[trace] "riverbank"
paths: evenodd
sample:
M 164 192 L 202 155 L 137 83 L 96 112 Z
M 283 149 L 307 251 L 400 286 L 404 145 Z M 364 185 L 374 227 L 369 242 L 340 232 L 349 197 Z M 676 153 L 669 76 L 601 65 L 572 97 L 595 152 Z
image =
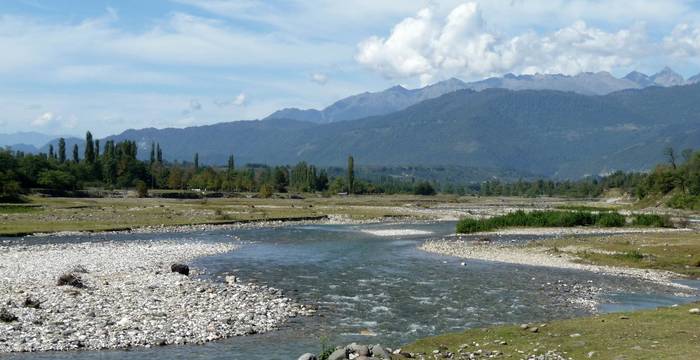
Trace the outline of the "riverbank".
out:
M 461 333 L 447 334 L 420 340 L 403 347 L 401 351 L 405 353 L 412 353 L 413 359 L 458 358 L 470 359 L 475 358 L 557 359 L 693 359 L 700 356 L 700 344 L 698 330 L 700 323 L 700 302 L 681 306 L 623 313 L 617 313 L 535 324 L 510 325 L 468 330 Z M 395 359 L 406 358 L 395 354 Z M 445 355 L 452 353 L 452 358 Z
M 8 352 L 119 349 L 177 344 L 197 344 L 229 337 L 265 332 L 274 329 L 291 317 L 312 314 L 312 310 L 285 297 L 277 290 L 263 286 L 239 283 L 229 276 L 225 283 L 198 276 L 204 274 L 205 270 L 189 266 L 189 276 L 171 270 L 171 264 L 189 262 L 197 258 L 233 251 L 237 248 L 229 244 L 189 243 L 170 241 L 144 241 L 124 243 L 107 242 L 21 246 L 0 246 L 0 316 L 0 353 Z
M 427 196 L 393 195 L 337 196 L 325 197 L 315 194 L 307 194 L 268 199 L 254 198 L 252 194 L 242 194 L 234 198 L 190 199 L 136 198 L 59 198 L 29 197 L 30 204 L 14 204 L 0 205 L 0 236 L 23 236 L 41 233 L 123 231 L 157 230 L 170 230 L 174 227 L 233 225 L 250 222 L 293 221 L 327 218 L 331 221 L 341 221 L 345 223 L 369 221 L 421 220 L 455 221 L 466 216 L 486 217 L 521 209 L 542 209 L 569 206 L 595 205 L 599 203 L 555 198 L 538 199 L 522 198 L 493 198 L 461 197 L 449 195 Z

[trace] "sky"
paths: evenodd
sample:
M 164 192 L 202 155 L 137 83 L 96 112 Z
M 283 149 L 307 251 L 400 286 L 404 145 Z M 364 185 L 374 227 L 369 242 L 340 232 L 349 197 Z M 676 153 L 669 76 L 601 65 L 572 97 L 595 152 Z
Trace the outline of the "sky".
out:
M 367 91 L 379 91 L 397 84 L 415 88 L 453 77 L 471 81 L 504 74 L 559 73 L 572 75 L 585 71 L 608 71 L 620 77 L 633 69 L 652 74 L 667 65 L 687 77 L 700 73 L 700 1 L 676 0 L 491 0 L 480 1 L 370 0 L 341 1 L 333 0 L 147 0 L 3 0 L 0 4 L 0 133 L 34 131 L 50 134 L 81 134 L 90 129 L 99 138 L 131 128 L 196 126 L 226 121 L 259 119 L 285 107 L 322 108 L 343 97 Z

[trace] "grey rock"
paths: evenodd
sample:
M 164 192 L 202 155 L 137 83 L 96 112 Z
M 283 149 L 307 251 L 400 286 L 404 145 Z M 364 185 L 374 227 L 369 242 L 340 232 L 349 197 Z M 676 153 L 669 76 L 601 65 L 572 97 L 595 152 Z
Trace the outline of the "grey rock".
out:
M 370 350 L 368 346 L 366 345 L 361 345 L 354 343 L 349 345 L 345 348 L 350 352 L 357 354 L 355 355 L 365 356 L 369 356 L 370 354 Z
M 307 353 L 302 355 L 297 359 L 300 360 L 317 360 L 317 356 L 313 354 L 309 353 Z
M 379 344 L 376 344 L 371 347 L 371 353 L 373 357 L 378 358 L 391 359 L 391 357 L 384 347 Z
M 190 271 L 189 266 L 184 264 L 176 263 L 171 265 L 171 270 L 172 272 L 176 272 L 180 274 L 188 276 Z
M 341 360 L 348 359 L 348 356 L 346 348 L 336 349 L 333 353 L 332 352 L 329 356 L 327 360 Z

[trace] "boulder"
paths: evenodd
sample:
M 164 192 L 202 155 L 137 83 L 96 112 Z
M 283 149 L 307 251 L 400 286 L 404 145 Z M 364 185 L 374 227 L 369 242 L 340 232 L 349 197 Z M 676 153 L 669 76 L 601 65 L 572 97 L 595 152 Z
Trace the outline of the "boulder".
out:
M 66 286 L 66 285 L 75 287 L 76 288 L 83 288 L 84 286 L 83 282 L 79 276 L 72 273 L 67 273 L 60 276 L 57 281 L 57 286 Z
M 352 343 L 345 348 L 350 352 L 360 356 L 369 356 L 370 354 L 370 350 L 368 346 L 366 345 L 361 345 L 354 343 Z
M 387 352 L 385 348 L 379 344 L 376 344 L 371 347 L 371 355 L 376 358 L 392 359 L 389 353 L 390 352 Z
M 1 309 L 0 310 L 0 322 L 8 322 L 6 323 L 17 321 L 18 317 L 7 310 L 8 309 L 3 308 Z
M 184 264 L 183 264 L 176 263 L 171 265 L 171 270 L 172 272 L 176 272 L 183 275 L 188 276 L 190 271 L 189 266 Z
M 693 308 L 689 310 L 689 313 L 692 314 L 696 315 L 700 315 L 700 308 Z
M 346 348 L 336 349 L 333 353 L 331 353 L 327 359 L 328 360 L 343 360 L 348 359 L 348 356 Z
M 302 355 L 297 359 L 300 360 L 317 360 L 317 356 L 313 354 L 309 353 L 307 353 Z

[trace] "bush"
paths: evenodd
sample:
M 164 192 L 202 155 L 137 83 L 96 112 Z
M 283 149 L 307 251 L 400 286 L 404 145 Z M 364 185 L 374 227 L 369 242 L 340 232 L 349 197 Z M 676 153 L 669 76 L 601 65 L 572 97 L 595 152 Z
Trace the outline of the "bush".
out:
M 436 192 L 432 185 L 428 182 L 424 181 L 417 184 L 414 189 L 414 194 L 417 195 L 422 195 L 431 196 L 436 194 Z
M 262 184 L 259 191 L 259 195 L 263 198 L 268 198 L 272 197 L 273 193 L 273 189 L 271 185 L 266 184 Z
M 632 224 L 636 226 L 653 227 L 673 227 L 673 224 L 669 216 L 665 215 L 649 214 L 639 214 L 634 216 Z
M 457 233 L 470 233 L 488 231 L 500 228 L 513 227 L 563 227 L 586 226 L 596 225 L 606 227 L 621 227 L 625 225 L 625 217 L 615 212 L 607 212 L 598 214 L 589 212 L 581 211 L 570 212 L 568 211 L 537 211 L 527 212 L 521 210 L 511 213 L 486 219 L 476 219 L 466 218 L 460 221 L 457 225 Z
M 667 201 L 667 205 L 672 208 L 681 209 L 700 210 L 700 196 L 696 195 L 680 194 L 675 194 Z
M 148 188 L 145 182 L 141 180 L 136 180 L 135 183 L 136 190 L 139 198 L 144 198 L 148 197 Z
M 595 224 L 602 227 L 621 227 L 625 226 L 626 220 L 624 216 L 618 213 L 614 212 L 604 213 L 598 214 L 598 218 Z

